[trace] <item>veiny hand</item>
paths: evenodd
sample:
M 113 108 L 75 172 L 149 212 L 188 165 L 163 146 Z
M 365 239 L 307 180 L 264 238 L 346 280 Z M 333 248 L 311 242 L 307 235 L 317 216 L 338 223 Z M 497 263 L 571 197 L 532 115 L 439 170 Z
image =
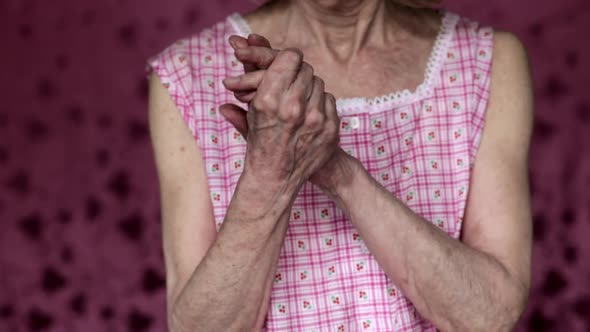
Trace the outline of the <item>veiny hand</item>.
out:
M 331 94 L 324 92 L 324 82 L 313 74 L 313 68 L 303 61 L 303 55 L 299 49 L 287 49 L 273 52 L 272 61 L 266 63 L 264 70 L 257 70 L 245 61 L 246 79 L 226 79 L 224 83 L 228 89 L 233 83 L 240 85 L 240 99 L 249 102 L 248 112 L 234 104 L 225 104 L 220 107 L 220 111 L 247 139 L 247 148 L 244 172 L 254 173 L 257 178 L 274 183 L 290 183 L 298 187 L 332 158 L 338 149 L 339 135 L 339 119 L 336 112 L 335 98 Z M 239 52 L 245 56 L 250 52 L 246 49 L 238 48 Z M 269 47 L 253 46 L 268 49 Z
M 236 56 L 244 65 L 245 74 L 234 78 L 229 78 L 224 81 L 226 88 L 234 92 L 235 97 L 240 101 L 251 104 L 257 93 L 266 72 L 271 66 L 281 51 L 272 49 L 267 39 L 255 34 L 250 34 L 247 39 L 237 36 L 230 37 L 229 41 L 236 52 Z M 342 184 L 350 180 L 358 168 L 358 161 L 343 151 L 339 146 L 327 161 L 309 177 L 310 181 L 329 194 L 333 194 L 337 185 Z M 248 138 L 249 124 L 246 120 L 246 111 L 233 104 L 225 104 L 220 109 L 221 113 L 231 122 L 244 137 Z M 323 91 L 323 83 L 320 79 L 321 85 Z M 339 129 L 339 120 L 337 130 Z

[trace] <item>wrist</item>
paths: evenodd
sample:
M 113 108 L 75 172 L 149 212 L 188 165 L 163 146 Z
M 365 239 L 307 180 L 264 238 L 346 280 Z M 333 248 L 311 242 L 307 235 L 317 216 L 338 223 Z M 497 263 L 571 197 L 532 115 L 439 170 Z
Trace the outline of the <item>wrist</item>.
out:
M 247 167 L 245 167 L 238 181 L 234 195 L 233 195 L 231 204 L 235 206 L 239 219 L 246 220 L 259 221 L 270 218 L 272 222 L 278 221 L 281 215 L 285 214 L 289 215 L 290 209 L 295 198 L 298 192 L 298 188 L 292 184 L 285 181 L 272 181 L 259 174 L 253 172 Z
M 248 190 L 264 196 L 275 196 L 292 197 L 296 196 L 303 183 L 302 181 L 295 181 L 294 177 L 293 179 L 280 178 L 272 175 L 268 172 L 264 170 L 259 170 L 255 167 L 249 166 L 247 162 L 240 177 L 239 182 L 241 186 Z
M 334 154 L 331 159 L 321 171 L 315 174 L 311 180 L 315 184 L 330 197 L 337 201 L 342 197 L 344 197 L 351 189 L 354 179 L 360 174 L 363 169 L 363 166 L 359 160 L 339 148 Z

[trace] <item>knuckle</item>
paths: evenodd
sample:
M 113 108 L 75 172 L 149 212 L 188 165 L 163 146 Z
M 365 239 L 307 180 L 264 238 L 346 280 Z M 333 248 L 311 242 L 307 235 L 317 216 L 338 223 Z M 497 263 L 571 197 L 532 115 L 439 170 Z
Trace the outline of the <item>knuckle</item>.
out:
M 254 98 L 252 102 L 252 107 L 253 105 L 255 109 L 260 110 L 272 110 L 277 108 L 277 103 L 276 98 L 272 95 L 268 93 L 263 93 L 261 94 L 257 94 L 256 98 Z
M 336 99 L 333 94 L 332 94 L 328 92 L 324 93 L 326 94 L 326 98 L 330 103 L 334 103 L 336 100 Z
M 247 78 L 249 78 L 245 75 L 247 74 L 244 74 L 237 76 L 237 84 L 241 86 L 242 85 L 246 82 L 247 82 Z
M 323 91 L 325 87 L 325 83 L 324 80 L 319 77 L 314 75 L 313 80 L 314 78 L 314 84 Z
M 276 54 L 270 49 L 266 49 L 262 56 L 262 60 L 265 61 L 272 61 L 275 57 Z
M 303 109 L 301 102 L 297 101 L 294 101 L 289 103 L 286 107 L 283 107 L 282 111 L 279 113 L 281 117 L 281 120 L 288 122 L 298 123 L 303 115 L 304 110 Z
M 312 76 L 313 76 L 314 70 L 312 66 L 308 63 L 307 62 L 303 62 L 301 66 L 301 70 L 308 73 Z
M 322 113 L 318 111 L 312 111 L 308 116 L 308 126 L 314 129 L 318 128 L 323 127 L 325 120 L 325 115 Z
M 336 98 L 330 93 L 326 93 L 325 98 L 325 103 L 326 111 L 329 112 L 334 112 L 336 109 Z
M 303 54 L 302 51 L 297 48 L 286 48 L 280 52 L 281 56 L 285 58 L 286 60 L 294 62 L 301 62 L 303 58 Z

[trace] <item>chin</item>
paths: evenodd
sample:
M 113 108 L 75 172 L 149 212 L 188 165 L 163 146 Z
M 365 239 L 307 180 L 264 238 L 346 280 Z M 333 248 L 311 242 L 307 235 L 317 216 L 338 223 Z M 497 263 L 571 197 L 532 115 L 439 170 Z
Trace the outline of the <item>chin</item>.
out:
M 336 11 L 346 11 L 350 9 L 360 7 L 364 3 L 374 2 L 374 0 L 295 0 L 298 1 L 308 1 L 315 4 L 320 7 Z

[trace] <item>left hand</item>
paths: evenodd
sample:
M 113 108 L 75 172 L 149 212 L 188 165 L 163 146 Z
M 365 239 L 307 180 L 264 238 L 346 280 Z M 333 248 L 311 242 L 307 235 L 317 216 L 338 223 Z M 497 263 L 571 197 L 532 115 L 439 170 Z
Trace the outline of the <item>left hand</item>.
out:
M 279 51 L 272 49 L 267 39 L 259 35 L 250 34 L 247 39 L 239 36 L 231 36 L 229 40 L 230 45 L 234 48 L 236 56 L 244 65 L 244 74 L 234 78 L 229 78 L 223 81 L 225 87 L 232 92 L 239 101 L 249 103 L 254 97 L 265 70 L 270 66 Z M 330 196 L 335 196 L 338 188 L 349 183 L 361 166 L 359 161 L 342 150 L 338 148 L 329 161 L 308 179 Z M 246 117 L 247 111 L 234 104 L 225 104 L 220 106 L 220 112 L 242 135 L 247 140 L 248 128 Z

